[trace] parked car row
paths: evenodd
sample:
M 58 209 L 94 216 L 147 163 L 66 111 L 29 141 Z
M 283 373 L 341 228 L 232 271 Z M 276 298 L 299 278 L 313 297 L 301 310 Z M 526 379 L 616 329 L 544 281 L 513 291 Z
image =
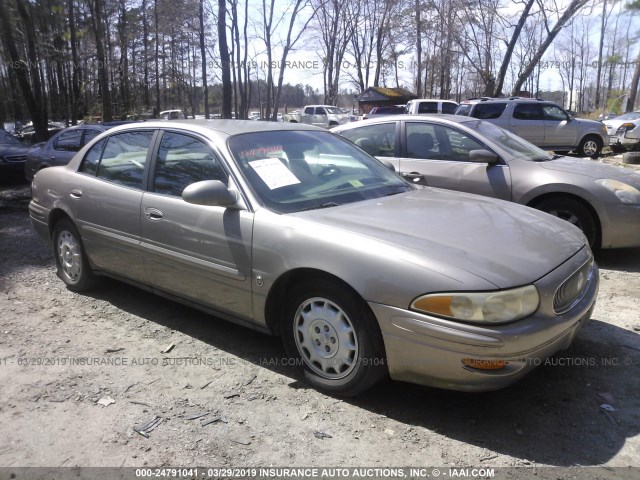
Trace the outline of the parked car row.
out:
M 469 392 L 502 388 L 521 378 L 543 359 L 568 346 L 591 317 L 598 289 L 598 270 L 589 244 L 607 246 L 629 244 L 640 239 L 640 175 L 623 176 L 615 169 L 588 170 L 594 163 L 553 157 L 512 134 L 480 119 L 445 116 L 398 115 L 340 126 L 333 131 L 302 124 L 243 121 L 164 121 L 114 127 L 89 140 L 66 166 L 38 170 L 32 184 L 31 218 L 36 231 L 53 246 L 59 276 L 71 291 L 90 289 L 100 276 L 109 276 L 281 338 L 309 384 L 331 394 L 359 395 L 384 377 Z M 573 208 L 583 190 L 594 207 L 581 204 L 587 215 L 578 216 Z M 557 184 L 572 184 L 576 188 L 558 193 Z M 589 218 L 594 224 L 591 234 L 585 226 Z M 539 210 L 524 206 L 534 199 Z M 590 239 L 571 223 L 580 224 Z
M 365 122 L 336 127 L 333 131 L 347 138 L 372 155 L 392 163 L 396 170 L 410 181 L 422 185 L 469 192 L 515 202 L 539 209 L 568 221 L 582 229 L 592 248 L 604 248 L 640 246 L 640 175 L 625 169 L 581 159 L 549 154 L 517 136 L 488 122 L 469 117 L 401 115 L 381 118 Z

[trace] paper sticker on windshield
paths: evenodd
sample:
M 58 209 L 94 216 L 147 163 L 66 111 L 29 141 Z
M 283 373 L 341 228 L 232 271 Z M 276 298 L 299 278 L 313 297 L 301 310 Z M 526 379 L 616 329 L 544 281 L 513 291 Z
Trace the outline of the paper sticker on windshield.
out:
M 300 183 L 300 180 L 284 165 L 280 159 L 276 158 L 269 158 L 267 159 L 257 160 L 249 162 L 249 164 L 271 190 L 286 186 Z

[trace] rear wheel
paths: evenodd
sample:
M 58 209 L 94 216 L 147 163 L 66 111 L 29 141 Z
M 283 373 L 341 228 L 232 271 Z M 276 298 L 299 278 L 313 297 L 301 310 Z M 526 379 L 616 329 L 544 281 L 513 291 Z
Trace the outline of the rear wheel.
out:
M 53 235 L 54 253 L 58 269 L 57 274 L 71 291 L 82 291 L 92 287 L 96 284 L 96 279 L 90 267 L 86 257 L 79 233 L 71 221 L 67 219 L 62 219 L 56 224 Z
M 603 145 L 603 141 L 598 137 L 594 135 L 588 135 L 581 141 L 577 149 L 580 156 L 587 157 L 596 158 L 600 153 L 602 149 Z
M 556 198 L 549 198 L 533 206 L 538 209 L 562 219 L 572 224 L 581 229 L 586 237 L 591 248 L 595 249 L 599 240 L 599 232 L 597 223 L 589 209 L 577 200 L 570 198 L 565 198 L 560 197 Z
M 288 355 L 299 360 L 305 380 L 315 388 L 328 393 L 346 396 L 355 396 L 365 391 L 386 375 L 387 371 L 381 332 L 376 319 L 366 303 L 354 293 L 330 281 L 321 279 L 313 282 L 304 283 L 297 286 L 289 297 L 292 299 L 284 319 L 283 338 Z

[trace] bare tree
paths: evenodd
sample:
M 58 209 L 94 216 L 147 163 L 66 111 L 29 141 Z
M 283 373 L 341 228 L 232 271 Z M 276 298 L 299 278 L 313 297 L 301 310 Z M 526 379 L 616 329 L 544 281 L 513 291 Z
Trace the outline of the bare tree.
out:
M 547 35 L 538 48 L 535 54 L 523 70 L 516 80 L 513 89 L 513 94 L 518 94 L 522 86 L 532 73 L 547 50 L 557 36 L 568 21 L 590 1 L 588 0 L 572 0 L 550 30 L 547 25 L 546 28 Z
M 231 60 L 227 42 L 226 31 L 226 0 L 218 0 L 218 41 L 220 58 L 220 62 L 222 74 L 222 117 L 228 119 L 232 118 L 232 95 L 231 72 Z

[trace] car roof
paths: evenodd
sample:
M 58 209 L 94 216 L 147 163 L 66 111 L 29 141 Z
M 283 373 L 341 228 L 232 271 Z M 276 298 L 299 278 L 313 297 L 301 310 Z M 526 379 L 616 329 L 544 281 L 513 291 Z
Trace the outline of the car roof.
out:
M 157 129 L 165 129 L 174 128 L 178 129 L 189 130 L 203 134 L 210 132 L 216 132 L 224 134 L 228 136 L 245 133 L 277 131 L 309 130 L 314 131 L 327 131 L 319 127 L 297 123 L 291 123 L 245 120 L 221 119 L 181 119 L 183 120 L 155 121 L 146 121 L 141 123 L 137 123 L 122 125 L 109 130 L 113 132 L 152 128 Z
M 331 131 L 342 131 L 369 125 L 384 123 L 392 121 L 402 120 L 412 122 L 428 122 L 448 125 L 455 124 L 476 123 L 483 120 L 472 117 L 449 114 L 399 114 L 397 115 L 389 115 L 373 118 L 360 122 L 354 122 L 338 126 L 331 129 Z
M 457 103 L 456 101 L 448 99 L 443 99 L 425 98 L 422 98 L 418 99 L 412 99 L 408 101 L 412 103 L 415 102 L 427 101 L 438 102 Z
M 462 104 L 496 103 L 554 103 L 554 101 L 534 98 L 509 97 L 499 98 L 491 98 L 483 97 L 481 98 L 475 98 L 464 100 L 460 103 Z

